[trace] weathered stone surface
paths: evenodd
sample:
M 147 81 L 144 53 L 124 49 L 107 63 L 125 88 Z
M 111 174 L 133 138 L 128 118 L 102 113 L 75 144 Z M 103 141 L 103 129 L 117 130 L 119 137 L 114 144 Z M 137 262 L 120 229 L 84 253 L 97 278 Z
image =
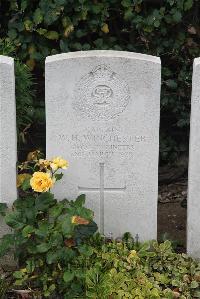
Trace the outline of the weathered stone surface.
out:
M 16 118 L 15 95 L 15 90 L 14 67 L 14 60 L 11 58 L 3 56 L 0 56 L 0 201 L 11 205 L 14 200 L 15 200 L 17 195 L 16 190 L 16 159 L 17 155 L 16 134 Z M 6 231 L 5 226 L 2 224 L 4 223 L 2 219 L 0 219 L 0 236 Z
M 157 198 L 159 129 L 160 97 L 160 59 L 156 57 L 127 52 L 109 51 L 90 51 L 56 55 L 47 58 L 46 63 L 46 122 L 47 154 L 48 158 L 59 155 L 69 159 L 70 167 L 66 172 L 64 178 L 54 189 L 56 196 L 60 199 L 64 198 L 73 199 L 81 193 L 85 193 L 87 197 L 87 206 L 94 210 L 96 219 L 101 231 L 108 235 L 111 231 L 114 236 L 119 236 L 128 230 L 134 235 L 139 234 L 140 240 L 144 240 L 156 238 L 157 232 Z
M 189 161 L 188 189 L 187 222 L 187 249 L 188 253 L 194 257 L 200 257 L 200 57 L 194 60 L 193 70 L 192 91 L 191 109 L 190 130 L 190 138 Z

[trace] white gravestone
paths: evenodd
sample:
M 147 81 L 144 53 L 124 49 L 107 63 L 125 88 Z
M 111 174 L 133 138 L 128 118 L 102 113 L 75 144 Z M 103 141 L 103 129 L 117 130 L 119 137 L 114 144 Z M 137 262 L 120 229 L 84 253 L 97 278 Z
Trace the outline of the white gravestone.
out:
M 14 61 L 11 57 L 0 56 L 0 203 L 6 203 L 10 206 L 17 197 L 16 186 L 16 160 L 17 154 L 16 131 L 16 118 L 15 95 L 15 86 L 14 65 Z M 0 235 L 2 235 L 6 227 L 0 224 Z
M 187 249 L 188 253 L 194 257 L 200 257 L 200 57 L 194 60 L 193 70 L 192 91 L 191 111 L 190 128 L 190 138 L 189 161 L 188 189 L 187 224 Z
M 112 232 L 114 237 L 121 236 L 124 232 L 129 231 L 134 235 L 139 234 L 140 240 L 144 240 L 156 238 L 157 232 L 158 153 L 159 147 L 160 63 L 160 58 L 128 52 L 108 51 L 90 51 L 88 52 L 76 52 L 51 56 L 46 59 L 46 119 L 47 157 L 61 155 L 69 160 L 70 166 L 66 172 L 64 178 L 54 189 L 57 198 L 75 199 L 79 194 L 86 194 L 86 205 L 95 212 L 95 219 L 102 233 L 106 235 Z

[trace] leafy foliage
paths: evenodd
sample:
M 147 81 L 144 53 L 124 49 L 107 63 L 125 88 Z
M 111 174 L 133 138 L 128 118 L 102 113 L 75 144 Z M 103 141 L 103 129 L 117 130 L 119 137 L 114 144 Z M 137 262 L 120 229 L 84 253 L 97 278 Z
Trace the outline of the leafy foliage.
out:
M 93 212 L 83 207 L 84 201 L 84 196 L 80 196 L 74 201 L 65 200 L 57 202 L 51 193 L 43 193 L 38 196 L 30 196 L 25 199 L 21 198 L 15 201 L 13 212 L 8 212 L 5 218 L 6 224 L 14 230 L 13 234 L 5 235 L 2 240 L 0 246 L 1 257 L 10 250 L 14 248 L 15 255 L 19 260 L 21 267 L 18 271 L 14 272 L 15 284 L 18 286 L 25 286 L 34 289 L 39 288 L 45 297 L 47 297 L 54 292 L 61 293 L 69 292 L 76 295 L 84 291 L 85 286 L 84 279 L 84 268 L 79 270 L 77 259 L 81 257 L 82 263 L 86 264 L 89 258 L 93 253 L 92 247 L 85 244 L 86 240 L 97 230 L 96 224 L 92 221 L 93 216 Z M 72 223 L 72 216 L 78 215 L 87 219 L 89 224 L 82 225 L 77 223 Z
M 194 58 L 200 55 L 199 44 L 200 31 L 199 18 L 200 4 L 198 0 L 168 0 L 164 1 L 154 0 L 105 0 L 99 1 L 81 0 L 77 1 L 69 0 L 38 0 L 34 1 L 28 0 L 8 0 L 1 4 L 0 16 L 2 25 L 0 29 L 0 36 L 6 37 L 15 45 L 17 56 L 32 69 L 43 74 L 44 60 L 46 56 L 63 52 L 82 50 L 107 49 L 132 51 L 156 55 L 161 57 L 163 69 L 162 74 L 161 119 L 161 154 L 162 160 L 166 160 L 170 157 L 175 158 L 182 152 L 187 151 L 187 138 L 189 122 L 189 112 L 190 104 L 192 63 Z
M 153 298 L 178 298 L 185 299 L 200 298 L 200 265 L 198 261 L 193 260 L 184 254 L 177 254 L 173 252 L 169 241 L 159 244 L 155 241 L 149 243 L 137 244 L 128 244 L 114 241 L 110 243 L 103 244 L 98 249 L 95 242 L 94 254 L 92 257 L 89 268 L 86 273 L 86 298 L 100 298 L 104 299 L 113 298 Z
M 18 185 L 20 194 L 19 198 L 14 202 L 12 210 L 6 210 L 5 204 L 0 204 L 0 212 L 5 218 L 6 224 L 12 229 L 12 233 L 4 235 L 0 244 L 0 258 L 11 250 L 15 252 L 15 257 L 19 260 L 20 269 L 14 272 L 15 285 L 38 290 L 47 298 L 54 293 L 69 293 L 75 296 L 84 291 L 85 287 L 84 278 L 84 267 L 80 270 L 76 259 L 81 258 L 83 265 L 86 264 L 89 258 L 93 253 L 92 247 L 87 242 L 88 238 L 98 229 L 93 220 L 93 212 L 84 206 L 85 200 L 85 196 L 81 195 L 74 201 L 70 201 L 66 199 L 58 202 L 50 191 L 43 192 L 41 187 L 41 191 L 33 192 L 38 187 L 36 183 L 43 187 L 47 180 L 42 175 L 47 174 L 48 179 L 54 182 L 60 180 L 63 176 L 56 174 L 57 170 L 67 168 L 68 162 L 60 157 L 50 160 L 40 159 L 41 153 L 37 151 L 29 155 L 30 160 L 19 165 L 20 172 L 18 181 Z M 41 175 L 40 182 L 34 182 L 34 174 Z

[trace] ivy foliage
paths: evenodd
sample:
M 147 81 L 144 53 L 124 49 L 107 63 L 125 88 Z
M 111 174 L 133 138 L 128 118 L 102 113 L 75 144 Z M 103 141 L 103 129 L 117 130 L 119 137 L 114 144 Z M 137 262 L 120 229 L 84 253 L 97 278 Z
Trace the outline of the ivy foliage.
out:
M 19 58 L 27 64 L 33 70 L 38 70 L 42 73 L 46 56 L 69 51 L 101 49 L 108 49 L 137 52 L 160 56 L 162 61 L 162 83 L 161 106 L 161 159 L 166 161 L 169 157 L 175 158 L 182 152 L 187 151 L 187 142 L 189 123 L 192 63 L 195 57 L 200 56 L 199 41 L 200 33 L 199 18 L 200 4 L 198 0 L 104 0 L 100 1 L 92 0 L 7 0 L 1 4 L 0 16 L 2 25 L 0 31 L 2 37 L 6 36 L 15 44 Z
M 158 298 L 169 299 L 177 298 L 184 299 L 200 298 L 199 275 L 200 266 L 198 262 L 192 259 L 185 254 L 178 254 L 173 252 L 171 245 L 169 241 L 159 244 L 155 240 L 154 242 L 139 244 L 126 244 L 119 242 L 111 242 L 107 244 L 103 244 L 100 248 L 93 249 L 94 253 L 90 264 L 90 268 L 86 271 L 86 298 L 99 298 L 106 299 L 111 298 L 115 299 L 120 298 L 145 298 L 154 299 Z

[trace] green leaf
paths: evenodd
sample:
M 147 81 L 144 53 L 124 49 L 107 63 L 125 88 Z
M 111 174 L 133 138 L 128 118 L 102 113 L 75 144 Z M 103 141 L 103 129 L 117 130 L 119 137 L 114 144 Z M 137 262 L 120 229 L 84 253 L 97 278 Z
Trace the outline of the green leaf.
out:
M 56 289 L 56 285 L 55 284 L 51 284 L 53 285 L 50 285 L 49 289 L 48 289 L 50 293 L 54 291 Z
M 92 221 L 87 225 L 79 225 L 75 227 L 76 237 L 77 238 L 81 240 L 82 240 L 91 236 L 96 232 L 98 228 L 96 223 L 93 221 Z
M 42 243 L 42 244 L 36 246 L 37 250 L 37 252 L 42 253 L 43 253 L 47 252 L 50 248 L 50 244 L 46 243 Z
M 27 0 L 22 0 L 21 3 L 21 10 L 24 11 L 27 7 L 28 3 Z
M 197 291 L 198 290 L 194 291 L 194 298 L 200 298 L 200 291 L 199 290 Z
M 35 264 L 34 260 L 30 260 L 26 261 L 26 268 L 28 273 L 33 273 L 35 269 Z
M 56 201 L 54 200 L 54 196 L 53 194 L 49 192 L 44 192 L 46 193 L 41 193 L 35 200 L 35 206 L 37 210 L 42 211 L 46 211 L 54 204 L 55 204 Z
M 17 31 L 15 29 L 11 29 L 8 31 L 8 35 L 11 40 L 14 40 L 17 36 Z
M 73 280 L 74 278 L 74 273 L 73 273 L 69 271 L 65 271 L 63 275 L 63 280 L 67 283 Z
M 32 21 L 27 19 L 27 20 L 24 21 L 24 26 L 27 32 L 28 31 L 32 31 L 33 27 L 33 25 Z
M 69 217 L 65 216 L 67 217 L 63 220 L 62 225 L 62 231 L 64 235 L 64 236 L 71 235 L 74 230 L 74 227 L 71 222 L 71 217 Z
M 57 181 L 62 179 L 63 175 L 63 173 L 59 173 L 61 174 L 56 174 L 54 175 L 56 180 Z
M 20 271 L 15 271 L 13 274 L 13 276 L 17 279 L 22 279 L 24 277 L 24 273 Z
M 51 217 L 56 218 L 61 215 L 62 211 L 63 211 L 64 205 L 62 203 L 58 203 L 58 204 L 52 207 L 49 211 L 50 218 Z
M 45 35 L 45 37 L 51 40 L 58 40 L 59 39 L 59 35 L 58 32 L 54 31 L 48 31 Z
M 0 203 L 0 215 L 5 216 L 6 215 L 6 211 L 8 208 L 6 203 Z
M 60 257 L 60 253 L 61 255 L 60 251 L 56 250 L 57 251 L 51 251 L 47 253 L 46 258 L 47 263 L 50 264 L 54 263 L 58 261 Z
M 190 288 L 194 289 L 199 287 L 199 283 L 196 281 L 192 281 L 190 285 Z
M 71 19 L 68 17 L 66 16 L 62 18 L 62 24 L 64 28 L 69 27 L 67 26 L 72 25 Z
M 96 47 L 101 49 L 103 46 L 103 42 L 104 42 L 102 38 L 99 38 L 95 40 L 94 43 Z
M 50 243 L 52 247 L 56 247 L 60 245 L 61 247 L 63 244 L 63 239 L 62 234 L 57 231 L 54 231 L 51 235 L 49 240 L 49 244 Z
M 49 224 L 48 222 L 39 222 L 38 225 L 39 228 L 35 230 L 35 234 L 40 237 L 45 238 L 48 236 L 49 232 L 53 227 L 53 224 Z
M 26 216 L 28 220 L 32 222 L 34 221 L 37 214 L 37 210 L 35 210 L 35 207 L 29 208 L 31 207 L 28 207 L 23 210 L 25 218 Z
M 5 221 L 7 225 L 14 229 L 22 229 L 24 227 L 24 223 L 21 221 L 23 221 L 21 213 L 17 212 L 12 212 L 8 214 L 5 217 Z
M 15 239 L 13 235 L 11 234 L 7 234 L 5 235 L 1 238 L 0 245 L 0 257 L 1 257 L 8 253 L 8 252 L 12 247 L 14 245 Z
M 122 0 L 121 3 L 123 7 L 129 8 L 132 4 L 131 0 Z
M 79 195 L 76 199 L 74 203 L 76 205 L 74 206 L 81 207 L 85 204 L 86 197 L 85 194 L 83 194 Z
M 132 8 L 130 8 L 126 10 L 124 15 L 124 19 L 127 21 L 131 19 L 132 17 L 133 19 L 134 14 L 133 16 Z
M 179 23 L 180 22 L 182 18 L 182 14 L 177 10 L 172 16 L 173 20 L 177 23 Z
M 86 244 L 84 244 L 80 246 L 79 245 L 78 249 L 81 254 L 87 257 L 89 257 L 93 254 L 93 250 L 92 247 Z
M 157 20 L 154 22 L 154 26 L 157 28 L 160 26 L 160 22 L 161 21 Z
M 67 46 L 69 46 L 67 41 L 65 40 L 60 40 L 60 48 L 62 52 L 68 52 L 69 51 L 69 47 Z
M 34 233 L 34 228 L 30 225 L 28 225 L 23 228 L 22 233 L 23 237 L 25 237 L 25 238 L 29 236 L 29 233 L 30 235 L 33 231 Z
M 41 35 L 45 35 L 47 33 L 47 29 L 40 28 L 35 31 Z
M 40 8 L 37 8 L 34 13 L 33 16 L 34 23 L 37 25 L 41 23 L 43 20 L 43 16 L 42 12 Z
M 102 10 L 102 6 L 99 2 L 99 4 L 92 5 L 91 7 L 94 14 L 99 14 Z
M 186 11 L 192 8 L 194 1 L 192 0 L 188 0 L 184 2 L 184 10 Z
M 66 263 L 68 263 L 72 261 L 73 259 L 77 254 L 73 249 L 65 247 L 65 248 L 62 249 L 61 253 L 60 257 L 61 255 L 61 260 Z
M 30 178 L 26 178 L 28 179 L 25 179 L 21 186 L 22 190 L 26 191 L 27 190 L 31 187 L 30 182 Z

